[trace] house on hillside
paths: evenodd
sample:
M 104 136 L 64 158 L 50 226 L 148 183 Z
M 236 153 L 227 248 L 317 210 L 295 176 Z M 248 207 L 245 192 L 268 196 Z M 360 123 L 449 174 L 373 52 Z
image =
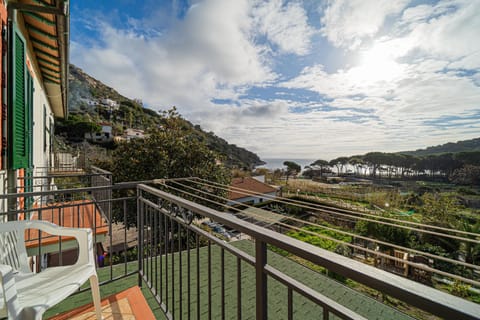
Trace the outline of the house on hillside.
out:
M 252 204 L 256 204 L 271 200 L 275 198 L 277 194 L 278 189 L 274 187 L 250 177 L 241 177 L 232 179 L 228 195 L 229 203 L 228 201 L 227 205 L 235 205 L 239 203 Z
M 113 140 L 112 129 L 112 125 L 109 123 L 98 123 L 101 127 L 101 131 L 92 133 L 94 132 L 85 133 L 85 139 L 96 143 L 104 143 L 109 142 Z
M 111 99 L 106 98 L 101 100 L 101 104 L 105 106 L 110 108 L 110 110 L 119 110 L 120 105 L 119 104 L 118 102 Z
M 80 100 L 86 104 L 91 107 L 95 107 L 98 103 L 96 100 L 92 100 L 87 98 L 84 98 Z
M 132 139 L 139 138 L 143 139 L 145 136 L 144 130 L 129 128 L 127 128 L 124 132 L 124 137 L 127 141 Z

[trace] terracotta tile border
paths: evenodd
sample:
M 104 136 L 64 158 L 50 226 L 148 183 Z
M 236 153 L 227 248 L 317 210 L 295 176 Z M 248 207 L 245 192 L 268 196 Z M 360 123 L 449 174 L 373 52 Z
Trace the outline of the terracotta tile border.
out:
M 115 302 L 126 298 L 131 308 L 136 319 L 145 320 L 155 320 L 155 317 L 152 312 L 142 293 L 140 288 L 137 285 L 126 290 L 116 294 L 110 296 L 102 300 L 102 307 Z M 67 320 L 73 318 L 71 317 L 79 316 L 84 313 L 94 311 L 93 302 L 62 314 L 51 317 L 49 320 Z

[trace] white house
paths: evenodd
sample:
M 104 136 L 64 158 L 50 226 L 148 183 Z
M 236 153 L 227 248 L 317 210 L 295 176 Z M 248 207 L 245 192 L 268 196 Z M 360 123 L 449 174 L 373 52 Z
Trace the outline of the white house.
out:
M 144 130 L 129 128 L 127 128 L 124 132 L 124 136 L 127 141 L 136 138 L 145 138 L 145 135 Z
M 95 100 L 87 99 L 82 99 L 82 101 L 86 103 L 89 106 L 95 106 L 99 103 Z
M 113 140 L 112 130 L 112 126 L 110 124 L 106 123 L 100 123 L 101 129 L 101 131 L 99 132 L 94 133 L 90 132 L 91 133 L 85 133 L 85 139 L 92 141 L 92 142 L 103 143 L 109 142 Z
M 277 189 L 274 187 L 250 177 L 232 178 L 231 184 L 228 195 L 229 203 L 228 201 L 227 205 L 234 205 L 239 203 L 252 204 L 256 204 L 271 200 L 275 198 L 277 194 Z
M 111 99 L 105 98 L 107 99 L 102 99 L 101 103 L 106 106 L 109 107 L 113 110 L 118 110 L 119 108 L 119 104 L 118 102 Z

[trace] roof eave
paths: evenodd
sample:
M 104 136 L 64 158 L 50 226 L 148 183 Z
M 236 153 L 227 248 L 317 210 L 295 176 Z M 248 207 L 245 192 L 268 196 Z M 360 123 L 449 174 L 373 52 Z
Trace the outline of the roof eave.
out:
M 61 93 L 61 112 L 54 113 L 56 117 L 62 118 L 66 118 L 68 115 L 68 85 L 69 63 L 69 25 L 70 21 L 69 16 L 69 10 L 68 1 L 63 0 L 58 2 L 58 5 L 63 9 L 64 15 L 57 15 L 57 27 L 59 38 L 59 48 L 61 60 L 61 82 L 60 87 Z
M 46 5 L 33 5 L 29 3 L 14 1 L 8 2 L 9 17 L 15 9 L 24 13 L 29 12 L 37 15 L 37 20 L 43 23 L 53 23 L 53 21 L 42 17 L 37 14 L 51 14 L 55 16 L 55 24 L 58 47 L 53 49 L 58 50 L 59 70 L 58 75 L 52 76 L 44 71 L 41 72 L 42 83 L 53 113 L 56 117 L 63 118 L 67 117 L 68 109 L 68 85 L 69 63 L 69 4 L 68 0 L 58 0 L 55 5 L 50 6 Z M 52 50 L 52 47 L 36 39 L 37 42 Z M 36 29 L 36 31 L 42 34 L 41 30 Z M 39 58 L 36 55 L 35 59 Z

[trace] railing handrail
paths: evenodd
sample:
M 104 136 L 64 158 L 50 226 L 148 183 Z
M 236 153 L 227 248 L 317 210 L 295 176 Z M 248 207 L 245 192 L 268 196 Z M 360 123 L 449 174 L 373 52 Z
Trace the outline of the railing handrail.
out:
M 460 319 L 478 319 L 480 314 L 480 306 L 472 302 L 462 299 L 427 286 L 373 267 L 284 235 L 239 219 L 231 215 L 226 214 L 174 195 L 140 183 L 136 188 L 171 202 L 186 209 L 202 215 L 248 235 L 259 241 L 266 243 L 287 251 L 299 257 L 307 260 L 361 283 L 427 311 L 442 317 Z
M 99 173 L 101 172 L 95 173 L 94 173 L 74 172 L 72 172 L 67 175 L 61 176 L 65 178 L 66 176 L 67 178 L 74 177 L 96 177 L 106 175 L 103 173 Z M 52 178 L 52 175 L 33 175 L 35 176 L 25 177 L 17 177 L 18 180 L 28 180 L 43 179 Z
M 103 186 L 93 187 L 70 188 L 66 189 L 48 190 L 28 192 L 12 193 L 0 194 L 0 199 L 7 199 L 23 197 L 45 196 L 62 194 L 88 192 L 93 191 L 113 189 L 112 190 L 130 189 L 136 186 L 136 182 L 131 184 L 119 184 Z
M 91 167 L 90 167 L 93 172 L 101 174 L 112 175 L 112 172 L 108 171 L 92 165 Z

